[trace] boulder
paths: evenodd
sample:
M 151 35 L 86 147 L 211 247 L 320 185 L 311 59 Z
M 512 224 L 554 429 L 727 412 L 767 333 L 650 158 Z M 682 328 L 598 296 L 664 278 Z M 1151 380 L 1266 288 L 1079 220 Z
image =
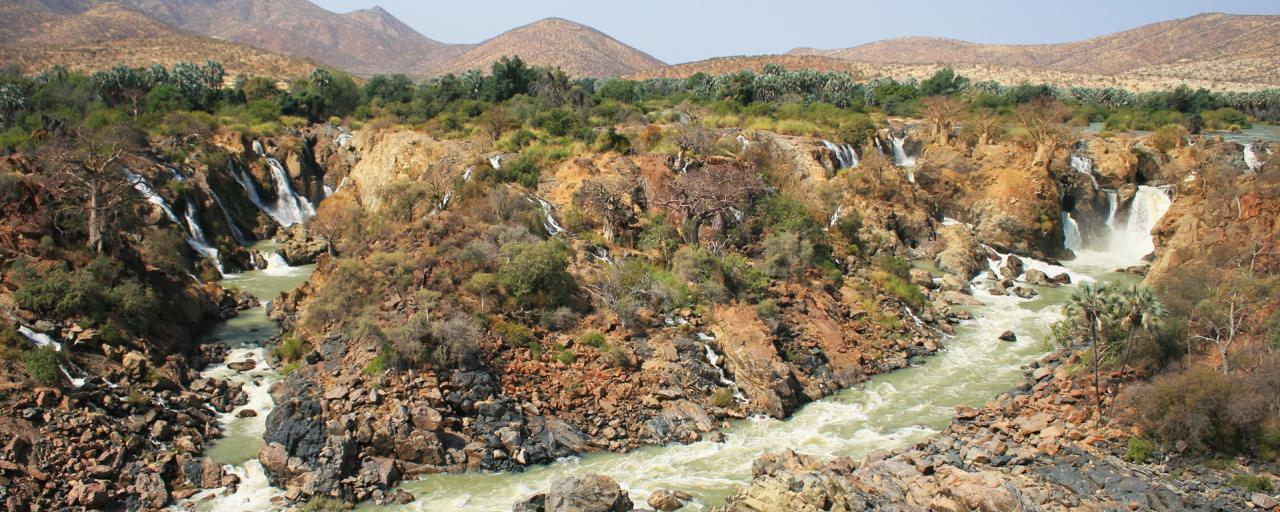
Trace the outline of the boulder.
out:
M 1256 506 L 1265 510 L 1271 510 L 1280 505 L 1280 501 L 1273 497 L 1264 493 L 1256 492 L 1251 495 L 1250 501 Z
M 546 496 L 545 505 L 545 512 L 625 512 L 633 510 L 633 504 L 628 495 L 614 480 L 606 476 L 597 474 L 588 474 L 555 481 Z
M 1046 274 L 1044 272 L 1037 269 L 1028 269 L 1024 275 L 1024 280 L 1028 283 L 1033 285 L 1051 287 L 1060 285 L 1059 283 L 1052 279 Z
M 1002 341 L 1013 342 L 1017 340 L 1016 334 L 1012 330 L 1007 330 L 999 335 L 998 339 Z
M 665 512 L 669 512 L 677 510 L 683 507 L 685 502 L 693 498 L 689 494 L 681 492 L 675 492 L 663 489 L 661 489 L 652 493 L 647 500 L 647 504 L 656 511 Z

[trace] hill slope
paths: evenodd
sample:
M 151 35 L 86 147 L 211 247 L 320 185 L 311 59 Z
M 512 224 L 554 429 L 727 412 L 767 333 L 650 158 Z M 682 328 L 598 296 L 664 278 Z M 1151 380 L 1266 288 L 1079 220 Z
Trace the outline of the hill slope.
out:
M 920 65 L 927 64 L 1007 66 L 1099 75 L 1125 75 L 1163 77 L 1210 81 L 1253 82 L 1280 85 L 1280 16 L 1240 15 L 1210 13 L 1187 18 L 1152 24 L 1125 31 L 1072 43 L 1035 45 L 1011 45 L 983 44 L 929 37 L 910 37 L 885 40 L 845 49 L 823 50 L 804 48 L 792 50 L 792 55 L 820 55 L 867 63 Z
M 518 55 L 531 65 L 558 66 L 570 75 L 601 77 L 617 76 L 662 66 L 663 62 L 645 53 L 626 45 L 599 31 L 574 22 L 558 18 L 550 18 L 511 30 L 481 43 L 454 58 L 425 67 L 425 74 L 436 75 L 461 72 L 470 69 L 487 69 L 490 64 L 505 55 Z
M 304 75 L 314 68 L 316 64 L 297 58 L 268 52 L 247 46 L 188 33 L 173 28 L 136 10 L 117 4 L 107 3 L 90 7 L 86 10 L 49 8 L 35 3 L 13 4 L 0 7 L 0 15 L 18 16 L 8 18 L 22 21 L 8 26 L 0 34 L 0 62 L 17 66 L 27 72 L 38 72 L 59 65 L 75 70 L 93 71 L 118 64 L 140 67 L 159 63 L 168 66 L 180 61 L 216 60 L 221 62 L 230 76 L 242 73 L 284 77 Z

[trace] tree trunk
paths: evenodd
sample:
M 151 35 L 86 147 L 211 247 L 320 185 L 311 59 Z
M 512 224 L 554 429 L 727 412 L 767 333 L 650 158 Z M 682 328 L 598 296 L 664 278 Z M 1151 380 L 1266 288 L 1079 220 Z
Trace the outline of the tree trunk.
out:
M 699 245 L 699 232 L 702 221 L 703 221 L 702 216 L 690 216 L 688 220 L 685 223 L 685 228 L 684 237 L 687 244 L 696 247 Z
M 609 244 L 613 244 L 616 236 L 614 224 L 608 215 L 603 215 L 603 239 Z
M 1100 376 L 1100 354 L 1098 342 L 1097 325 L 1097 318 L 1090 318 L 1090 334 L 1093 351 L 1093 361 L 1092 361 L 1094 377 L 1095 397 L 1095 402 L 1098 415 L 1098 421 L 1100 425 L 1104 416 L 1104 409 L 1102 401 L 1102 394 Z
M 87 244 L 90 249 L 98 253 L 102 253 L 103 249 L 101 220 L 101 205 L 100 188 L 98 182 L 93 182 L 90 186 L 89 194 L 90 198 L 88 225 L 88 239 Z

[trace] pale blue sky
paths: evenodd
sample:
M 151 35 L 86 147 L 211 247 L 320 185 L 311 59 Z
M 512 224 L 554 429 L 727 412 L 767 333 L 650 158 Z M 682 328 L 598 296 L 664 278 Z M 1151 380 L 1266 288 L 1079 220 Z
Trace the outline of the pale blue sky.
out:
M 326 9 L 343 12 L 379 5 L 430 38 L 449 43 L 476 43 L 510 29 L 547 17 L 560 17 L 586 24 L 671 64 L 724 55 L 780 53 L 796 47 L 840 48 L 897 36 L 927 35 L 990 43 L 1042 43 L 1071 41 L 1114 32 L 1149 23 L 1214 11 L 1241 14 L 1280 14 L 1280 0 L 1084 0 L 1047 2 L 1031 0 L 909 0 L 905 1 L 767 0 L 435 0 L 312 0 Z

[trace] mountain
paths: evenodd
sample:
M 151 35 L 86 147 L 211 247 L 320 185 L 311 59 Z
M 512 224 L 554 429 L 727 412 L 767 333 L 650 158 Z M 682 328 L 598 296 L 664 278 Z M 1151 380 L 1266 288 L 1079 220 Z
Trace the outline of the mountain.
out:
M 78 70 L 90 71 L 121 64 L 133 66 L 170 65 L 180 61 L 220 60 L 230 77 L 240 73 L 276 76 L 293 76 L 308 73 L 317 64 L 298 58 L 272 53 L 248 46 L 189 33 L 174 28 L 133 8 L 114 3 L 85 6 L 70 1 L 8 2 L 0 7 L 0 16 L 12 21 L 0 29 L 0 63 L 17 66 L 26 72 L 37 72 L 59 65 Z
M 874 64 L 916 65 L 935 64 L 958 65 L 987 65 L 1113 76 L 1141 76 L 1280 85 L 1280 16 L 1209 14 L 1152 24 L 1121 32 L 1071 43 L 1030 45 L 983 44 L 930 37 L 907 37 L 875 42 L 850 48 L 827 50 L 800 48 L 790 51 L 791 55 L 818 55 Z
M 597 30 L 565 19 L 550 18 L 511 30 L 476 45 L 460 55 L 425 68 L 425 74 L 432 75 L 463 72 L 469 69 L 487 69 L 490 63 L 506 55 L 517 55 L 532 65 L 561 67 L 566 73 L 576 76 L 611 77 L 664 66 L 663 62 L 645 53 L 624 44 Z

